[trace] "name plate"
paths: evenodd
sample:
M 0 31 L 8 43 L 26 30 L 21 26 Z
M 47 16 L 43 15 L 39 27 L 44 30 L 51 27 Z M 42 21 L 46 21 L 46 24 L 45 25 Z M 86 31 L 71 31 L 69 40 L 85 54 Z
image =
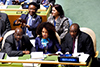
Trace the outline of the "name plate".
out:
M 79 58 L 77 57 L 58 57 L 58 61 L 61 62 L 75 62 L 79 63 Z

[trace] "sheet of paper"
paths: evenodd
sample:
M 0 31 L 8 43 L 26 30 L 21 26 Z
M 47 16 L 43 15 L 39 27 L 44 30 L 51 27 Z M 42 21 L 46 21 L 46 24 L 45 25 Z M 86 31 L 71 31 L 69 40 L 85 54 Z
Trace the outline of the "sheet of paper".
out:
M 31 54 L 31 58 L 34 59 L 44 59 L 43 52 L 32 52 Z
M 7 7 L 7 5 L 2 5 L 4 6 L 0 6 L 0 9 L 6 9 Z
M 18 60 L 18 56 L 16 57 L 9 57 L 8 54 L 6 59 L 14 60 Z
M 80 53 L 76 53 L 72 55 L 75 57 L 79 57 L 79 62 L 86 62 L 87 58 L 88 60 L 89 54 L 85 54 L 82 52 Z
M 89 54 L 81 54 L 79 57 L 79 61 L 82 62 L 86 62 L 87 58 L 88 60 Z
M 46 10 L 46 8 L 42 5 L 40 5 L 40 9 L 42 9 Z

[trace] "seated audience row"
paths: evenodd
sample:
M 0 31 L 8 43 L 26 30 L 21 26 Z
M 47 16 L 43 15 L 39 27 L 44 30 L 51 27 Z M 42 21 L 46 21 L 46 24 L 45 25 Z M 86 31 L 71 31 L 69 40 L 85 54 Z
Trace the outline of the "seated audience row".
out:
M 23 3 L 27 3 L 34 2 L 40 4 L 41 4 L 45 7 L 48 8 L 50 5 L 53 6 L 55 2 L 55 0 L 0 0 L 0 5 L 21 5 L 21 3 L 25 2 Z
M 45 22 L 40 24 L 39 25 L 37 29 L 37 35 L 38 35 L 40 36 L 36 37 L 35 42 L 35 48 L 34 47 L 30 42 L 29 37 L 27 35 L 23 35 L 23 32 L 21 28 L 17 28 L 15 29 L 15 33 L 7 37 L 5 41 L 4 48 L 5 52 L 10 56 L 16 56 L 16 55 L 20 56 L 21 55 L 19 54 L 23 55 L 22 51 L 20 54 L 20 49 L 21 50 L 27 50 L 25 51 L 30 50 L 31 52 L 31 50 L 35 51 L 35 50 L 36 47 L 36 51 L 43 51 L 45 53 L 57 53 L 55 52 L 62 54 L 62 52 L 65 54 L 71 54 L 80 52 L 84 52 L 84 53 L 88 54 L 93 57 L 95 54 L 92 40 L 90 36 L 88 34 L 81 32 L 79 28 L 80 28 L 78 24 L 74 23 L 71 26 L 69 30 L 69 31 L 68 35 L 67 33 L 62 44 L 60 45 L 59 46 L 59 42 L 58 42 L 55 34 L 55 30 L 54 26 L 50 23 L 49 22 Z M 56 47 L 56 49 L 53 48 Z M 32 47 L 33 49 L 31 49 Z M 15 52 L 16 50 L 17 52 Z M 18 52 L 18 54 L 16 53 Z M 29 51 L 28 53 L 30 53 Z M 19 45 L 21 46 L 18 46 Z
M 48 22 L 43 22 L 45 23 L 40 23 L 39 26 L 38 26 L 36 31 L 37 35 L 38 35 L 40 36 L 36 37 L 35 42 L 35 47 L 31 45 L 33 44 L 30 43 L 29 37 L 27 35 L 23 35 L 22 29 L 21 28 L 17 28 L 15 29 L 15 33 L 7 37 L 5 41 L 4 48 L 3 50 L 10 56 L 21 56 L 25 54 L 29 54 L 31 52 L 36 50 L 37 51 L 42 51 L 47 54 L 50 53 L 65 54 L 77 54 L 79 52 L 85 52 L 83 53 L 88 54 L 92 57 L 94 57 L 95 54 L 92 40 L 90 36 L 88 34 L 81 32 L 79 28 L 80 28 L 78 24 L 74 23 L 70 26 L 69 33 L 67 34 L 66 35 L 64 39 L 65 39 L 61 45 L 59 45 L 59 44 L 56 37 L 55 33 L 55 29 L 53 25 L 52 24 Z M 47 65 L 43 64 L 42 63 L 41 67 L 47 66 L 48 64 Z M 52 66 L 57 66 L 55 65 L 49 65 Z
M 43 51 L 43 53 L 48 53 L 65 54 L 74 54 L 79 52 L 83 52 L 90 55 L 90 56 L 94 57 L 95 54 L 93 44 L 91 37 L 87 34 L 80 31 L 80 28 L 78 24 L 76 23 L 74 23 L 70 26 L 71 23 L 68 20 L 70 19 L 64 16 L 64 12 L 61 6 L 62 5 L 57 4 L 52 7 L 52 14 L 48 17 L 47 22 L 40 23 L 42 22 L 42 18 L 38 15 L 36 13 L 37 11 L 40 7 L 40 5 L 34 2 L 30 2 L 29 5 L 28 10 L 29 10 L 28 14 L 22 14 L 21 17 L 14 21 L 13 25 L 16 26 L 21 25 L 21 28 L 16 28 L 14 34 L 9 35 L 5 40 L 4 46 L 2 50 L 5 52 L 10 56 L 23 56 L 25 54 L 30 54 L 31 52 L 38 51 Z M 11 28 L 9 20 L 7 15 L 3 13 L 0 13 L 0 45 L 1 48 L 3 38 L 6 32 L 7 32 L 12 29 Z M 56 36 L 56 31 L 60 37 L 61 41 L 61 46 L 59 43 Z M 34 39 L 35 41 L 35 47 L 30 41 L 30 39 Z

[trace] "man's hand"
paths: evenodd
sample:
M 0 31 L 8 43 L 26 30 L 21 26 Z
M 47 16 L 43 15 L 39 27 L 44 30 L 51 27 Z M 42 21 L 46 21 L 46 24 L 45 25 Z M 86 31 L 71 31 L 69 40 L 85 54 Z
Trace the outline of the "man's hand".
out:
M 16 24 L 22 24 L 21 20 L 23 19 L 20 18 L 19 17 L 15 23 Z
M 67 54 L 71 54 L 68 52 L 64 53 Z
M 31 52 L 29 51 L 23 51 L 24 54 L 29 54 Z
M 21 24 L 22 27 L 26 27 L 26 24 L 24 23 Z
M 25 26 L 28 28 L 30 28 L 30 26 L 28 25 Z
M 3 37 L 0 37 L 0 43 L 3 39 Z

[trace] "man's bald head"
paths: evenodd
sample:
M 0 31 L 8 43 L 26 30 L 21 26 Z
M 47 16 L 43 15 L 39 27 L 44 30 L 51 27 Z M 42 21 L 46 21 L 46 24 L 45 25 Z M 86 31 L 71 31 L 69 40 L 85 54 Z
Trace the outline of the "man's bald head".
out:
M 71 37 L 75 39 L 78 34 L 80 30 L 79 28 L 80 28 L 78 24 L 77 23 L 73 23 L 70 27 L 70 31 L 69 31 L 71 36 L 73 36 Z
M 18 27 L 18 28 L 15 29 L 15 33 L 18 34 L 18 33 L 23 34 L 23 30 L 22 29 Z
M 80 28 L 78 24 L 77 23 L 73 23 L 70 27 L 70 29 L 73 29 L 79 31 L 79 27 Z
M 17 41 L 21 40 L 22 39 L 23 31 L 21 28 L 16 28 L 15 31 L 14 36 Z

